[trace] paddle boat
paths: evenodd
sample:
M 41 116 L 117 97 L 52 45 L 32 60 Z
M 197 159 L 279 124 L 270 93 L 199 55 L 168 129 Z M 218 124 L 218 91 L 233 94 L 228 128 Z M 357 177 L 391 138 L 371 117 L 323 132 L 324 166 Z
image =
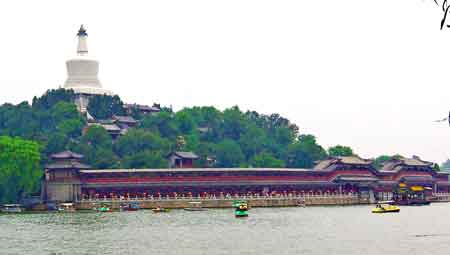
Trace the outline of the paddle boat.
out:
M 20 204 L 5 204 L 1 206 L 0 211 L 3 213 L 19 213 L 24 212 L 24 209 L 22 205 Z
M 125 203 L 120 205 L 120 211 L 136 211 L 140 209 L 139 203 L 137 202 L 133 202 L 129 203 Z
M 236 203 L 235 212 L 235 217 L 248 217 L 248 204 L 246 202 L 242 202 L 240 203 Z
M 60 212 L 75 212 L 76 210 L 73 203 L 60 203 L 57 208 L 57 211 Z
M 190 207 L 184 208 L 185 211 L 204 211 L 208 209 L 201 207 L 201 202 L 189 202 Z
M 379 202 L 373 210 L 372 208 L 372 213 L 396 213 L 400 212 L 400 208 L 398 206 L 391 204 L 395 201 L 386 201 L 384 202 Z
M 112 212 L 112 209 L 108 206 L 105 204 L 101 204 L 100 207 L 94 207 L 93 210 L 97 212 Z
M 158 207 L 151 210 L 155 213 L 159 213 L 170 212 L 170 209 L 166 208 Z

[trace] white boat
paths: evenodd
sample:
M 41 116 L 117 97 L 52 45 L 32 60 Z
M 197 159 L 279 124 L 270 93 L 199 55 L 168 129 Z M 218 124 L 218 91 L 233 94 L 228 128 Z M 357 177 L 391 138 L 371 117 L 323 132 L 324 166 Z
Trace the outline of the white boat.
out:
M 62 203 L 58 205 L 58 211 L 61 212 L 75 212 L 76 210 L 73 203 Z
M 184 208 L 185 211 L 204 211 L 208 209 L 201 207 L 201 202 L 189 202 L 190 207 Z
M 17 213 L 24 212 L 24 209 L 22 205 L 18 204 L 4 204 L 0 209 L 1 212 L 6 213 Z

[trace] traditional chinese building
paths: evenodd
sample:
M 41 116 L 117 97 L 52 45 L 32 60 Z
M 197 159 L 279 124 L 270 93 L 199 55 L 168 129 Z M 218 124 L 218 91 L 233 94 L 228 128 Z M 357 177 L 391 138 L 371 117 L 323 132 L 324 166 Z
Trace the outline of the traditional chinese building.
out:
M 124 107 L 128 115 L 132 115 L 133 113 L 133 111 L 137 111 L 139 113 L 144 115 L 148 114 L 152 114 L 159 113 L 161 110 L 161 108 L 159 104 L 153 104 L 153 106 L 144 105 L 134 104 L 125 104 Z
M 42 198 L 46 201 L 76 201 L 80 199 L 81 191 L 80 171 L 91 167 L 80 162 L 84 156 L 68 151 L 63 152 L 51 155 L 52 163 L 46 166 L 42 188 Z
M 135 120 L 132 116 L 120 116 L 114 115 L 112 118 L 112 119 L 116 125 L 117 125 L 122 129 L 127 129 L 132 128 L 137 126 L 138 122 L 139 121 Z
M 423 185 L 423 187 L 430 187 L 432 192 L 449 192 L 448 173 L 439 173 L 433 170 L 432 164 L 415 158 L 411 159 L 401 159 L 401 162 L 394 161 L 386 162 L 382 170 L 376 170 L 373 166 L 373 161 L 356 157 L 332 157 L 320 162 L 312 169 L 268 168 L 183 168 L 182 161 L 178 163 L 180 168 L 154 169 L 89 169 L 89 166 L 80 163 L 83 156 L 69 152 L 64 152 L 52 155 L 53 163 L 48 165 L 46 170 L 44 198 L 49 200 L 66 201 L 75 201 L 81 198 L 113 198 L 125 196 L 142 197 L 164 195 L 164 196 L 185 195 L 201 196 L 203 194 L 245 194 L 249 193 L 262 195 L 266 194 L 281 193 L 310 194 L 357 194 L 370 200 L 383 198 L 391 192 L 401 183 L 405 182 L 409 185 Z M 180 155 L 173 152 L 172 163 L 175 159 L 192 158 L 192 155 Z
M 192 168 L 193 166 L 194 160 L 196 160 L 199 158 L 195 153 L 191 152 L 186 152 L 176 151 L 171 153 L 167 156 L 167 157 L 169 161 L 169 168 Z

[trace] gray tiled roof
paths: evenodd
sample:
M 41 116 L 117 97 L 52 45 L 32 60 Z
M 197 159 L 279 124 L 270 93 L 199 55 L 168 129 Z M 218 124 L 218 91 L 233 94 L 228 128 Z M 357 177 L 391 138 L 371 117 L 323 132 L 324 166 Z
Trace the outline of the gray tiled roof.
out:
M 175 155 L 181 158 L 188 159 L 197 159 L 199 158 L 195 153 L 191 152 L 186 152 L 177 151 L 170 153 L 169 156 L 171 155 Z
M 121 131 L 120 127 L 115 124 L 106 124 L 94 123 L 90 123 L 89 126 L 91 126 L 95 125 L 103 127 L 106 131 L 111 132 L 119 132 Z
M 130 116 L 113 116 L 113 118 L 119 122 L 125 123 L 129 123 L 134 124 L 138 122 L 132 117 Z
M 82 173 L 110 173 L 119 172 L 134 173 L 157 172 L 166 172 L 170 173 L 183 172 L 273 172 L 315 172 L 310 169 L 283 168 L 167 168 L 163 169 L 106 169 L 84 170 L 79 171 Z
M 136 108 L 142 111 L 160 112 L 160 108 L 153 106 L 144 105 L 134 104 L 125 104 L 124 107 L 129 109 L 132 108 Z
M 426 167 L 430 167 L 434 164 L 432 162 L 424 161 L 417 157 L 412 157 L 414 158 L 398 158 L 389 160 L 384 163 L 381 169 L 383 171 L 396 171 L 400 170 L 403 166 L 409 166 Z
M 54 162 L 56 163 L 52 163 L 45 166 L 46 169 L 90 169 L 91 167 L 91 166 L 77 162 Z
M 75 153 L 71 151 L 65 151 L 57 153 L 51 155 L 50 157 L 53 159 L 82 159 L 83 157 L 83 155 Z
M 323 170 L 327 169 L 330 165 L 341 163 L 341 164 L 358 165 L 371 165 L 373 162 L 373 160 L 367 159 L 363 159 L 357 156 L 339 156 L 335 157 L 331 157 L 327 159 L 318 162 L 314 167 L 315 170 Z

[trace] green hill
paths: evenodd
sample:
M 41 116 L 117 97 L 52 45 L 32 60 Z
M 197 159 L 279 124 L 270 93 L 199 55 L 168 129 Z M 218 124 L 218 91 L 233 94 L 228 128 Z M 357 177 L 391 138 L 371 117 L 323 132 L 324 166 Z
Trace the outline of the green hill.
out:
M 198 167 L 312 167 L 315 161 L 327 156 L 326 150 L 317 144 L 314 136 L 300 134 L 298 126 L 278 114 L 265 115 L 252 111 L 243 112 L 236 106 L 221 111 L 213 107 L 193 107 L 174 112 L 169 108 L 162 107 L 159 113 L 144 114 L 137 109 L 125 110 L 123 103 L 118 96 L 94 96 L 90 101 L 87 112 L 95 118 L 97 123 L 106 123 L 114 116 L 130 116 L 139 122 L 137 126 L 129 129 L 114 140 L 101 125 L 88 125 L 87 118 L 79 113 L 73 103 L 75 96 L 72 91 L 60 89 L 49 91 L 39 98 L 34 98 L 32 104 L 24 102 L 17 105 L 5 104 L 0 107 L 0 135 L 18 137 L 39 142 L 41 146 L 42 165 L 46 163 L 50 154 L 65 150 L 70 150 L 86 155 L 85 162 L 97 168 L 148 168 L 167 167 L 165 157 L 171 150 L 192 151 L 201 157 L 196 163 Z

